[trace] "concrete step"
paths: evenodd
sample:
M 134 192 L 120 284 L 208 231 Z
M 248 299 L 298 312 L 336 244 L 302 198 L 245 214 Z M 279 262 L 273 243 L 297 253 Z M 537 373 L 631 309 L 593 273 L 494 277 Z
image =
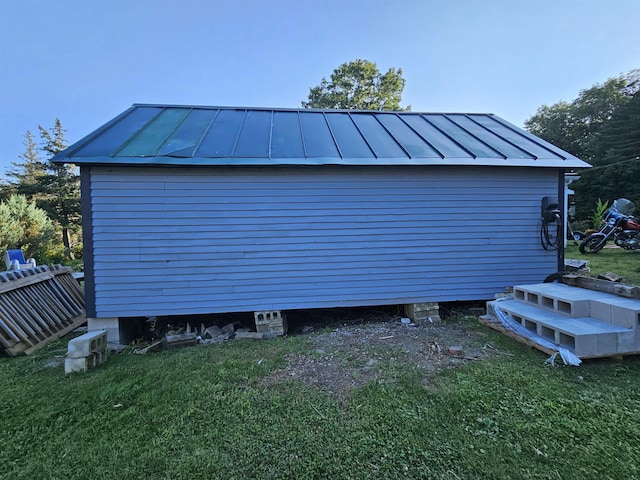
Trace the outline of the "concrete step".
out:
M 94 353 L 86 357 L 74 358 L 65 358 L 65 374 L 75 373 L 86 373 L 90 369 L 95 367 L 105 362 L 107 357 L 106 349 L 105 351 Z
M 636 331 L 617 325 L 589 317 L 570 317 L 566 314 L 551 310 L 515 299 L 496 301 L 488 303 L 510 314 L 514 319 L 528 330 L 560 346 L 571 349 L 579 358 L 618 355 L 640 351 L 640 339 Z M 546 296 L 550 290 L 545 290 Z
M 602 293 L 555 283 L 544 283 L 540 284 L 514 286 L 514 299 L 526 303 L 573 317 L 586 317 L 590 316 L 590 303 L 592 298 L 605 298 L 606 294 Z
M 107 331 L 92 331 L 69 340 L 67 358 L 81 358 L 88 357 L 95 353 L 101 353 L 106 351 L 107 343 Z
M 590 307 L 591 317 L 599 319 L 603 321 L 638 331 L 640 331 L 640 301 L 611 295 L 614 298 L 598 299 L 592 299 Z
M 620 326 L 625 328 L 637 330 L 640 324 L 640 301 L 610 294 L 556 283 L 514 286 L 514 299 L 520 302 L 534 306 L 570 317 L 577 318 L 590 317 L 611 324 Z

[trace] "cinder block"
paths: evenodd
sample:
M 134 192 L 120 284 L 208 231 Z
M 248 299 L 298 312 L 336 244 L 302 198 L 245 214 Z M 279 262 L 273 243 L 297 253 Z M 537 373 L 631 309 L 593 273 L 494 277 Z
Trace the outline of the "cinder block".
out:
M 554 298 L 552 297 L 546 296 L 542 295 L 544 296 L 540 296 L 540 306 L 547 309 L 551 310 L 555 310 L 556 308 L 556 302 Z
M 272 335 L 284 335 L 287 330 L 286 318 L 283 312 L 279 311 L 262 311 L 258 312 L 254 312 L 254 316 L 257 332 Z
M 415 322 L 423 321 L 428 321 L 429 319 L 434 322 L 442 321 L 439 312 L 439 304 L 436 302 L 421 302 L 423 303 L 404 304 L 405 315 Z
M 613 355 L 618 354 L 618 333 L 598 333 L 596 339 L 597 337 L 597 355 Z
M 65 374 L 76 373 L 84 373 L 88 371 L 94 364 L 93 356 L 88 357 L 76 358 L 65 358 Z
M 634 329 L 638 329 L 638 322 L 640 318 L 640 306 L 635 309 L 627 307 L 612 305 L 611 308 L 611 321 L 615 324 L 621 326 L 625 328 Z
M 614 299 L 604 300 L 592 300 L 591 305 L 592 317 L 603 321 L 609 323 L 630 329 L 637 329 L 640 316 L 640 302 L 626 299 Z
M 107 341 L 114 343 L 121 343 L 120 334 L 120 327 L 119 320 L 116 316 L 115 318 L 87 318 L 88 331 L 105 330 L 107 333 Z
M 640 351 L 640 342 L 638 339 L 637 331 L 630 331 L 628 332 L 622 332 L 617 334 L 617 353 L 622 354 Z
M 530 285 L 514 287 L 514 298 L 518 301 L 560 313 L 574 318 L 583 317 L 588 317 L 590 314 L 590 303 L 589 299 L 579 292 L 559 286 L 550 284 L 543 284 L 541 285 Z
M 86 373 L 90 369 L 105 362 L 106 360 L 106 351 L 98 353 L 95 353 L 86 357 L 78 358 L 65 358 L 65 374 L 76 373 Z
M 558 298 L 559 299 L 555 299 L 555 309 L 559 312 L 570 316 L 575 318 L 584 317 L 590 317 L 590 300 L 566 300 Z
M 69 341 L 67 357 L 74 359 L 88 357 L 93 354 L 105 351 L 107 346 L 107 331 L 93 331 L 82 335 Z
M 525 298 L 526 302 L 531 304 L 534 305 L 539 305 L 540 303 L 540 295 L 537 294 L 532 292 L 526 292 Z
M 557 330 L 549 326 L 542 323 L 538 323 L 537 328 L 537 334 L 541 337 L 551 342 L 558 343 L 559 339 L 557 338 L 558 334 Z
M 585 356 L 592 356 L 597 355 L 597 335 L 577 335 L 575 339 L 575 346 L 574 350 L 576 354 L 580 357 Z
M 576 350 L 576 339 L 575 335 L 568 334 L 560 331 L 559 330 L 557 340 L 558 338 L 557 344 L 563 347 L 568 348 L 572 350 Z
M 611 314 L 611 305 L 606 302 L 593 300 L 591 303 L 591 317 L 608 323 L 612 323 Z

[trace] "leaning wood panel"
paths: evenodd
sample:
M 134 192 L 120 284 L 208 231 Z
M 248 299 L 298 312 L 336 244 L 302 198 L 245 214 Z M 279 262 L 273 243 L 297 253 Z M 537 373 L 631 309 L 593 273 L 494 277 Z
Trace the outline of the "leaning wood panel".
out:
M 78 283 L 73 277 L 72 268 L 57 266 L 44 266 L 18 271 L 0 272 L 0 347 L 12 356 L 23 353 L 28 355 L 75 329 L 86 321 L 85 314 L 84 295 Z

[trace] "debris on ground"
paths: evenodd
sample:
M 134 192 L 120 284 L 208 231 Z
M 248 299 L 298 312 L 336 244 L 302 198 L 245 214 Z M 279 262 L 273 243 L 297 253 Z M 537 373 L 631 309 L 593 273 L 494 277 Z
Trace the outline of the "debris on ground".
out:
M 163 344 L 165 348 L 170 349 L 175 348 L 179 348 L 196 345 L 198 342 L 198 336 L 194 331 L 189 333 L 185 333 L 165 336 Z
M 341 398 L 351 389 L 375 381 L 389 382 L 395 380 L 387 375 L 396 370 L 388 366 L 409 364 L 427 373 L 431 373 L 502 355 L 501 351 L 486 340 L 487 332 L 472 328 L 476 316 L 469 313 L 471 309 L 478 314 L 485 309 L 476 304 L 460 310 L 457 306 L 449 310 L 442 304 L 440 308 L 444 321 L 407 322 L 398 309 L 390 307 L 304 310 L 287 313 L 290 335 L 304 335 L 309 342 L 310 354 L 291 354 L 286 356 L 287 364 L 284 368 L 273 372 L 262 380 L 264 385 L 274 385 L 294 378 L 304 383 L 324 390 Z M 216 344 L 239 339 L 261 339 L 265 334 L 247 328 L 250 322 L 231 321 L 223 326 L 215 325 L 209 326 L 201 325 L 198 340 L 200 344 Z M 144 353 L 162 348 L 164 342 L 160 342 L 135 352 Z M 184 333 L 183 329 L 167 330 L 166 335 L 176 335 Z
M 411 365 L 427 373 L 460 366 L 472 361 L 482 360 L 503 355 L 499 349 L 487 342 L 487 332 L 471 328 L 473 316 L 433 323 L 427 322 L 403 323 L 400 316 L 390 316 L 385 313 L 365 315 L 361 318 L 340 323 L 324 324 L 322 330 L 315 328 L 308 338 L 312 352 L 308 355 L 291 354 L 286 357 L 287 366 L 274 372 L 261 381 L 267 386 L 278 384 L 294 378 L 304 383 L 329 392 L 338 398 L 342 398 L 353 388 L 363 386 L 373 381 L 392 382 L 396 380 L 389 376 L 389 372 L 397 371 L 389 366 Z M 304 324 L 295 331 L 301 333 L 310 328 L 309 324 Z
M 132 352 L 136 354 L 141 354 L 143 355 L 152 352 L 161 350 L 163 345 L 163 341 L 162 339 L 152 343 L 146 347 L 140 349 L 136 349 Z
M 610 272 L 606 272 L 597 275 L 597 279 L 607 280 L 613 282 L 619 283 L 623 281 L 624 279 L 623 277 L 614 273 Z

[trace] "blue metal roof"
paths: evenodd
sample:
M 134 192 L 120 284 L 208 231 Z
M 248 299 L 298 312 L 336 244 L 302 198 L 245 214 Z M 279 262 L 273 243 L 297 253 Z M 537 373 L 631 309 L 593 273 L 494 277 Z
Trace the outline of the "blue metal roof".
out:
M 214 107 L 135 104 L 123 113 L 54 157 L 54 161 L 61 163 L 114 165 L 251 166 L 274 165 L 484 165 L 571 168 L 589 167 L 587 163 L 492 114 L 457 114 L 402 112 Z

